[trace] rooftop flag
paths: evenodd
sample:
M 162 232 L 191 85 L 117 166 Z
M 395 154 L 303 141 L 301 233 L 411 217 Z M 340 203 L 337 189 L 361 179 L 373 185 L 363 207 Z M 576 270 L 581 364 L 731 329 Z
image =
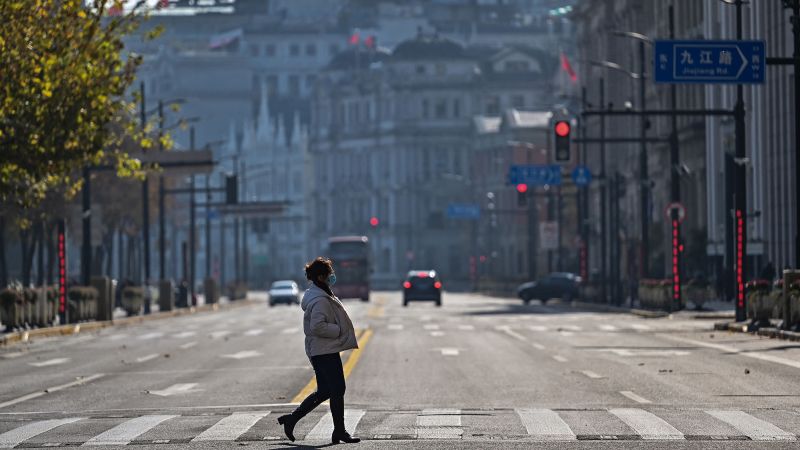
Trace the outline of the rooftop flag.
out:
M 571 65 L 565 53 L 561 52 L 561 66 L 564 71 L 568 74 L 570 78 L 573 83 L 577 82 L 577 75 L 575 71 Z

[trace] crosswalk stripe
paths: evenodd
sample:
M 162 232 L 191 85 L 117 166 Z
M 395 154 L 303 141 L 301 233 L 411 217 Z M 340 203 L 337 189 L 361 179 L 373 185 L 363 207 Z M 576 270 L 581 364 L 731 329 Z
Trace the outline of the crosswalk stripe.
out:
M 563 440 L 573 440 L 577 439 L 575 434 L 564 420 L 554 411 L 547 409 L 518 409 L 516 411 L 526 429 L 528 434 L 542 440 L 562 441 Z
M 630 408 L 623 408 L 621 409 L 610 409 L 609 412 L 616 416 L 631 428 L 644 439 L 649 440 L 683 440 L 685 435 L 665 421 L 652 413 L 640 409 Z
M 317 423 L 311 431 L 305 437 L 306 440 L 326 440 L 331 438 L 334 427 L 331 413 L 326 413 Z M 347 431 L 354 434 L 358 424 L 366 412 L 363 410 L 358 410 L 346 409 L 344 413 L 345 417 L 345 426 Z
M 165 421 L 177 417 L 176 415 L 145 415 L 124 422 L 111 429 L 104 432 L 94 437 L 83 444 L 85 446 L 112 445 L 126 445 L 139 436 L 143 434 Z
M 461 437 L 463 433 L 461 426 L 461 410 L 457 409 L 425 409 L 417 416 L 416 425 L 416 434 L 419 439 L 457 439 Z
M 787 432 L 772 424 L 741 411 L 709 410 L 706 413 L 732 426 L 746 436 L 753 440 L 762 441 L 791 440 L 797 439 L 794 434 Z
M 269 410 L 262 412 L 239 412 L 225 417 L 193 439 L 192 442 L 201 441 L 233 441 L 243 434 L 260 420 L 270 414 Z
M 12 448 L 21 443 L 36 436 L 60 426 L 81 420 L 84 418 L 67 418 L 63 419 L 58 419 L 39 421 L 28 424 L 0 434 L 0 449 Z

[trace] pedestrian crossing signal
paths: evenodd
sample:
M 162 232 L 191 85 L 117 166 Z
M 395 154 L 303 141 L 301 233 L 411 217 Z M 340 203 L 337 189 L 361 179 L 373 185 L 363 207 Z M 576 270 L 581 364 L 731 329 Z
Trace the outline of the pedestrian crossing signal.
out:
M 554 126 L 555 136 L 555 160 L 559 162 L 567 162 L 571 160 L 571 142 L 570 144 L 571 124 L 567 121 L 557 121 Z

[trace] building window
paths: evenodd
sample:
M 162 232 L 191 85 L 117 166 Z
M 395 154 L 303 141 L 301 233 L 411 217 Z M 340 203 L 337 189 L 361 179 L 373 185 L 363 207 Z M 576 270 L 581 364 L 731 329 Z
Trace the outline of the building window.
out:
M 440 100 L 436 102 L 435 109 L 435 117 L 441 119 L 445 118 L 447 113 L 446 100 Z
M 278 77 L 277 75 L 269 75 L 266 77 L 268 93 L 270 95 L 278 95 L 279 92 Z
M 298 56 L 300 53 L 300 48 L 298 44 L 291 44 L 289 49 L 290 51 L 290 56 Z
M 312 89 L 317 79 L 316 75 L 312 74 L 306 76 L 306 86 L 309 90 Z
M 290 94 L 295 96 L 300 94 L 300 85 L 299 76 L 297 75 L 290 75 L 289 78 L 289 92 Z
M 339 53 L 340 49 L 338 44 L 330 44 L 329 47 L 329 53 L 332 57 L 333 56 Z
M 499 97 L 494 96 L 487 99 L 486 106 L 486 114 L 495 116 L 499 115 L 500 111 L 500 104 Z
M 317 49 L 315 44 L 311 43 L 312 44 L 306 44 L 305 51 L 306 55 L 309 56 L 315 56 L 317 53 Z
M 267 44 L 265 47 L 265 55 L 269 57 L 274 57 L 276 54 L 276 46 L 273 44 Z
M 453 116 L 457 118 L 461 117 L 461 108 L 460 99 L 454 99 L 453 104 Z
M 423 99 L 422 102 L 422 117 L 424 118 L 428 118 L 429 116 L 429 103 L 427 99 Z
M 258 57 L 259 55 L 259 46 L 256 44 L 250 44 L 249 47 L 250 56 L 254 57 Z
M 436 74 L 439 75 L 445 75 L 446 73 L 446 67 L 444 63 L 437 63 L 436 66 Z
M 420 64 L 416 66 L 416 73 L 421 75 L 426 73 L 426 69 L 425 66 Z
M 514 95 L 512 98 L 512 106 L 517 109 L 519 109 L 524 108 L 525 104 L 525 99 L 523 95 Z

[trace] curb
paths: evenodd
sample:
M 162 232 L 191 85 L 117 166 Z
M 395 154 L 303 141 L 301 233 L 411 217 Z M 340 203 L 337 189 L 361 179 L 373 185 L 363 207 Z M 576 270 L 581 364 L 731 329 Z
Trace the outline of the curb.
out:
M 33 338 L 41 338 L 76 335 L 82 332 L 94 331 L 113 326 L 126 326 L 149 321 L 194 314 L 204 312 L 212 312 L 240 307 L 256 303 L 256 300 L 240 300 L 222 305 L 217 303 L 184 308 L 144 315 L 128 317 L 106 321 L 94 321 L 63 325 L 9 333 L 0 338 L 0 347 L 26 342 Z
M 660 311 L 654 311 L 631 308 L 620 307 L 601 304 L 576 301 L 572 301 L 571 306 L 574 308 L 580 308 L 598 311 L 628 313 L 646 318 L 658 318 L 671 317 L 671 313 Z
M 783 330 L 773 327 L 763 327 L 753 330 L 749 329 L 748 323 L 738 322 L 723 322 L 715 324 L 715 330 L 727 331 L 745 333 L 751 332 L 757 335 L 776 339 L 780 339 L 792 341 L 800 341 L 800 333 L 798 332 Z

